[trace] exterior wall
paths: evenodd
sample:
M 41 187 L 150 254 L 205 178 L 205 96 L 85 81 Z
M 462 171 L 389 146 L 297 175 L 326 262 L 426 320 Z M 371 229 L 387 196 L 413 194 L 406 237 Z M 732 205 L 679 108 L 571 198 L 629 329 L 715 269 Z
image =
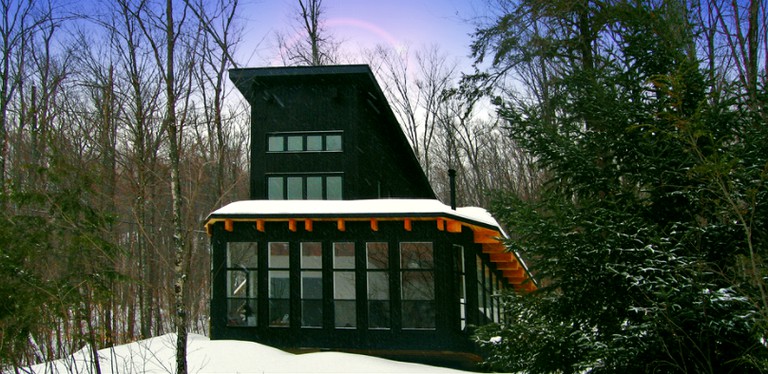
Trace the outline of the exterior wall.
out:
M 314 348 L 372 350 L 417 350 L 475 352 L 467 334 L 467 326 L 488 320 L 479 313 L 478 296 L 474 292 L 477 279 L 474 264 L 478 255 L 482 256 L 468 229 L 461 233 L 439 232 L 434 226 L 434 222 L 413 222 L 413 231 L 405 231 L 401 222 L 380 222 L 378 231 L 372 231 L 368 222 L 348 222 L 344 232 L 338 231 L 335 222 L 315 222 L 312 233 L 299 228 L 294 232 L 290 231 L 286 222 L 266 222 L 265 232 L 259 232 L 252 223 L 235 222 L 232 232 L 224 231 L 222 222 L 214 225 L 212 238 L 213 252 L 212 261 L 211 338 L 250 340 L 285 348 Z M 403 242 L 432 242 L 434 254 L 434 328 L 409 329 L 404 324 L 412 323 L 415 316 L 402 315 L 407 303 L 404 299 L 403 271 L 409 271 L 400 267 L 399 246 Z M 227 242 L 253 242 L 258 251 L 254 269 L 248 269 L 256 280 L 247 283 L 257 289 L 251 295 L 255 297 L 255 326 L 236 326 L 228 322 L 229 314 L 227 295 L 232 292 L 228 287 L 227 272 L 241 272 L 227 261 Z M 390 328 L 384 329 L 371 327 L 373 317 L 367 308 L 368 294 L 366 278 L 373 272 L 366 267 L 365 246 L 369 242 L 386 242 L 389 246 L 389 268 L 386 272 L 389 276 L 391 312 Z M 356 251 L 354 273 L 356 284 L 354 298 L 357 304 L 354 328 L 337 327 L 334 321 L 334 305 L 333 242 L 354 242 Z M 302 327 L 302 288 L 300 242 L 322 242 L 322 299 L 313 304 L 322 307 L 322 324 L 318 327 Z M 280 326 L 269 326 L 275 319 L 270 314 L 270 288 L 268 242 L 288 242 L 290 249 L 289 265 L 290 309 L 288 323 Z M 464 247 L 465 278 L 467 294 L 464 312 L 462 306 L 455 244 Z
M 353 66 L 348 73 L 294 75 L 288 76 L 268 75 L 260 69 L 246 70 L 239 76 L 238 85 L 251 105 L 251 200 L 269 199 L 266 178 L 271 175 L 340 175 L 343 179 L 343 199 L 348 200 L 394 197 L 413 198 L 436 198 L 430 186 L 387 102 L 369 71 Z M 269 134 L 305 134 L 329 131 L 342 133 L 343 149 L 339 152 L 268 152 L 267 143 Z M 342 71 L 346 67 L 336 67 Z
M 355 128 L 351 125 L 358 118 L 355 87 L 328 83 L 322 84 L 298 83 L 267 87 L 260 93 L 267 98 L 250 98 L 252 119 L 251 132 L 251 199 L 267 199 L 266 182 L 266 174 L 290 174 L 335 173 L 346 174 L 355 169 L 356 157 L 349 157 L 349 149 L 354 149 L 353 141 Z M 275 133 L 291 133 L 304 134 L 323 131 L 337 131 L 342 134 L 343 148 L 341 152 L 296 152 L 274 153 L 267 152 L 267 135 Z M 343 198 L 354 198 L 354 188 L 346 188 L 352 194 Z M 351 178 L 345 177 L 345 183 L 350 183 Z

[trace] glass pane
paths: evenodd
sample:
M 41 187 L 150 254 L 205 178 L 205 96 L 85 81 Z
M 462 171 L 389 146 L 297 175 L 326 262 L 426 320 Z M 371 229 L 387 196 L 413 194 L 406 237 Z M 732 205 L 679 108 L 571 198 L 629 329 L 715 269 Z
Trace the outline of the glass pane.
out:
M 377 242 L 375 243 L 366 243 L 367 257 L 367 269 L 389 269 L 388 260 L 388 243 L 384 242 Z
M 287 185 L 287 199 L 292 200 L 298 200 L 303 199 L 303 177 L 286 177 Z
M 302 295 L 302 299 L 322 299 L 322 276 L 320 271 L 301 271 Z
M 303 136 L 298 135 L 296 136 L 288 136 L 287 139 L 287 151 L 302 151 L 304 150 L 303 141 Z
M 301 242 L 301 269 L 320 269 L 322 266 L 322 244 L 319 242 Z
M 405 329 L 431 329 L 435 327 L 435 309 L 434 302 L 428 301 L 403 301 L 402 306 L 403 310 L 402 319 L 402 327 Z
M 434 264 L 432 242 L 416 242 L 408 243 L 401 243 L 401 269 L 432 269 Z
M 311 136 L 307 136 L 307 146 L 306 150 L 309 151 L 321 151 L 323 150 L 323 146 L 322 141 L 323 137 L 320 135 L 309 135 Z
M 322 300 L 302 300 L 301 304 L 302 312 L 302 327 L 322 327 Z
M 341 243 L 334 243 L 334 254 L 333 263 L 334 269 L 355 269 L 355 250 L 354 243 L 350 242 L 343 242 Z
M 269 268 L 289 268 L 289 244 L 286 242 L 269 242 Z
M 282 136 L 269 136 L 268 139 L 268 151 L 271 152 L 281 152 L 285 151 L 284 141 L 284 137 Z
M 236 267 L 257 268 L 257 243 L 251 242 L 228 242 L 228 252 L 227 264 L 229 268 Z
M 434 272 L 430 271 L 405 271 L 401 273 L 402 300 L 434 300 L 435 291 Z
M 368 272 L 367 287 L 368 300 L 389 300 L 389 274 L 385 272 Z
M 334 299 L 354 300 L 356 295 L 355 290 L 355 273 L 350 271 L 345 271 L 341 272 L 334 272 Z
M 326 150 L 329 151 L 341 151 L 342 149 L 342 139 L 341 135 L 326 135 Z
M 251 298 L 256 296 L 257 290 L 257 271 L 235 270 L 229 270 L 227 273 L 227 296 L 230 297 Z
M 285 198 L 284 193 L 284 182 L 283 184 L 284 178 L 282 177 L 268 177 L 267 194 L 269 200 L 282 200 Z
M 306 177 L 307 189 L 307 199 L 312 200 L 319 200 L 323 199 L 323 181 L 322 177 L 317 176 L 313 177 Z
M 482 258 L 478 255 L 476 258 L 476 270 L 477 278 L 479 283 L 482 283 L 483 274 L 483 270 Z
M 356 325 L 356 312 L 355 308 L 356 304 L 355 301 L 334 301 L 335 327 L 340 328 L 354 328 Z
M 368 305 L 369 323 L 369 327 L 373 329 L 382 329 L 390 328 L 390 301 L 383 301 L 375 300 L 373 301 L 369 301 Z
M 269 274 L 270 283 L 269 284 L 269 294 L 270 298 L 284 299 L 288 299 L 290 294 L 289 275 L 289 271 L 270 271 Z
M 454 253 L 454 263 L 455 271 L 458 273 L 464 273 L 465 266 L 464 265 L 464 250 L 463 246 L 455 245 L 453 245 Z
M 269 304 L 270 309 L 269 314 L 270 321 L 269 325 L 273 327 L 288 327 L 290 322 L 289 315 L 289 299 L 270 299 Z
M 256 311 L 257 304 L 256 300 L 242 299 L 229 299 L 227 307 L 228 307 L 227 325 L 232 326 L 256 326 Z
M 478 282 L 477 285 L 478 306 L 479 311 L 484 315 L 486 310 L 485 299 L 483 288 L 481 282 Z
M 330 176 L 326 178 L 326 194 L 328 200 L 342 200 L 342 177 L 338 176 Z

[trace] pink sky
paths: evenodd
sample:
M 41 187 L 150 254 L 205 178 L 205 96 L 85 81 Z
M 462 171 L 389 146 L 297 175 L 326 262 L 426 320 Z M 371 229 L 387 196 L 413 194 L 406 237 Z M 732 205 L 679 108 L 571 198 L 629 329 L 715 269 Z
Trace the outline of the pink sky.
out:
M 407 45 L 413 50 L 426 46 L 438 45 L 443 52 L 461 61 L 463 65 L 468 65 L 470 34 L 474 29 L 469 20 L 484 12 L 486 0 L 324 0 L 323 4 L 325 8 L 326 30 L 343 43 L 346 50 L 357 50 L 363 48 L 373 48 L 377 44 L 386 44 L 401 47 Z M 251 0 L 242 4 L 240 14 L 244 19 L 246 35 L 253 35 L 256 40 L 264 40 L 257 48 L 252 43 L 244 45 L 240 53 L 250 57 L 248 64 L 251 66 L 276 63 L 273 57 L 276 53 L 274 32 L 288 32 L 292 16 L 291 10 L 296 8 L 297 0 Z

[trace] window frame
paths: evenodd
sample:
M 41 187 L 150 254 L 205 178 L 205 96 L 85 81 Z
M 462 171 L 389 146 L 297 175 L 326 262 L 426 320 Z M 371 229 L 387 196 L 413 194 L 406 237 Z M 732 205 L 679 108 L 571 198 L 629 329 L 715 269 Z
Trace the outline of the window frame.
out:
M 259 243 L 255 241 L 229 241 L 225 243 L 226 267 L 226 273 L 225 277 L 226 287 L 225 296 L 226 302 L 227 318 L 226 325 L 229 327 L 254 327 L 258 325 L 258 291 L 259 283 L 258 279 L 259 265 Z M 252 251 L 252 256 L 243 263 L 233 263 L 233 251 L 236 247 L 245 246 L 245 248 L 238 248 L 241 250 L 245 249 Z M 231 282 L 244 274 L 244 282 L 233 290 Z M 245 295 L 241 296 L 235 295 L 242 289 Z M 232 306 L 238 304 L 235 312 L 232 310 Z M 239 321 L 233 318 L 238 317 Z
M 344 135 L 342 130 L 333 130 L 331 131 L 290 132 L 271 132 L 266 134 L 265 147 L 267 153 L 339 153 L 344 151 Z M 310 149 L 309 137 L 321 137 L 320 144 L 320 149 Z M 290 141 L 300 137 L 302 145 L 298 146 Z M 336 144 L 338 137 L 338 148 L 330 146 Z
M 437 309 L 438 305 L 437 290 L 437 275 L 438 269 L 435 262 L 437 244 L 432 241 L 410 240 L 398 241 L 398 276 L 400 281 L 399 290 L 399 305 L 401 316 L 401 330 L 429 330 L 433 331 L 437 329 Z M 429 258 L 425 262 L 421 252 L 417 252 L 416 262 L 405 263 L 406 260 L 411 260 L 415 258 L 404 256 L 404 247 L 410 245 L 417 247 L 428 246 Z M 407 309 L 415 310 L 427 306 L 431 315 L 417 314 L 424 321 L 429 321 L 432 325 L 419 325 L 417 320 L 407 313 Z M 420 287 L 406 286 L 406 278 L 415 280 L 417 285 L 421 281 L 432 286 L 430 290 Z M 413 290 L 429 291 L 421 296 L 413 294 Z M 410 326 L 407 324 L 415 324 Z
M 340 172 L 334 173 L 270 173 L 266 175 L 265 183 L 266 185 L 266 195 L 269 200 L 309 200 L 310 192 L 308 180 L 312 178 L 321 178 L 321 184 L 320 199 L 314 198 L 310 200 L 344 200 L 344 173 Z M 294 184 L 288 182 L 299 180 L 298 190 L 296 184 Z M 300 189 L 301 198 L 295 198 L 296 194 Z M 278 193 L 273 188 L 279 188 L 283 190 Z M 334 189 L 328 188 L 332 186 L 337 188 Z

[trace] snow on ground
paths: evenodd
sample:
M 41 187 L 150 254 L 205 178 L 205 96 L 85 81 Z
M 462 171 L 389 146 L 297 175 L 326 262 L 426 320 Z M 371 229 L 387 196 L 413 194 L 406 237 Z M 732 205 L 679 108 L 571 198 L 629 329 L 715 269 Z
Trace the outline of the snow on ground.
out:
M 188 370 L 189 374 L 202 373 L 462 373 L 461 371 L 431 366 L 394 361 L 362 355 L 334 352 L 321 352 L 296 355 L 257 343 L 231 340 L 209 340 L 206 336 L 191 334 L 188 340 Z M 142 373 L 175 373 L 175 333 L 162 336 L 98 351 L 101 373 Z M 90 354 L 86 349 L 69 358 L 26 368 L 20 372 L 33 373 L 95 373 Z

